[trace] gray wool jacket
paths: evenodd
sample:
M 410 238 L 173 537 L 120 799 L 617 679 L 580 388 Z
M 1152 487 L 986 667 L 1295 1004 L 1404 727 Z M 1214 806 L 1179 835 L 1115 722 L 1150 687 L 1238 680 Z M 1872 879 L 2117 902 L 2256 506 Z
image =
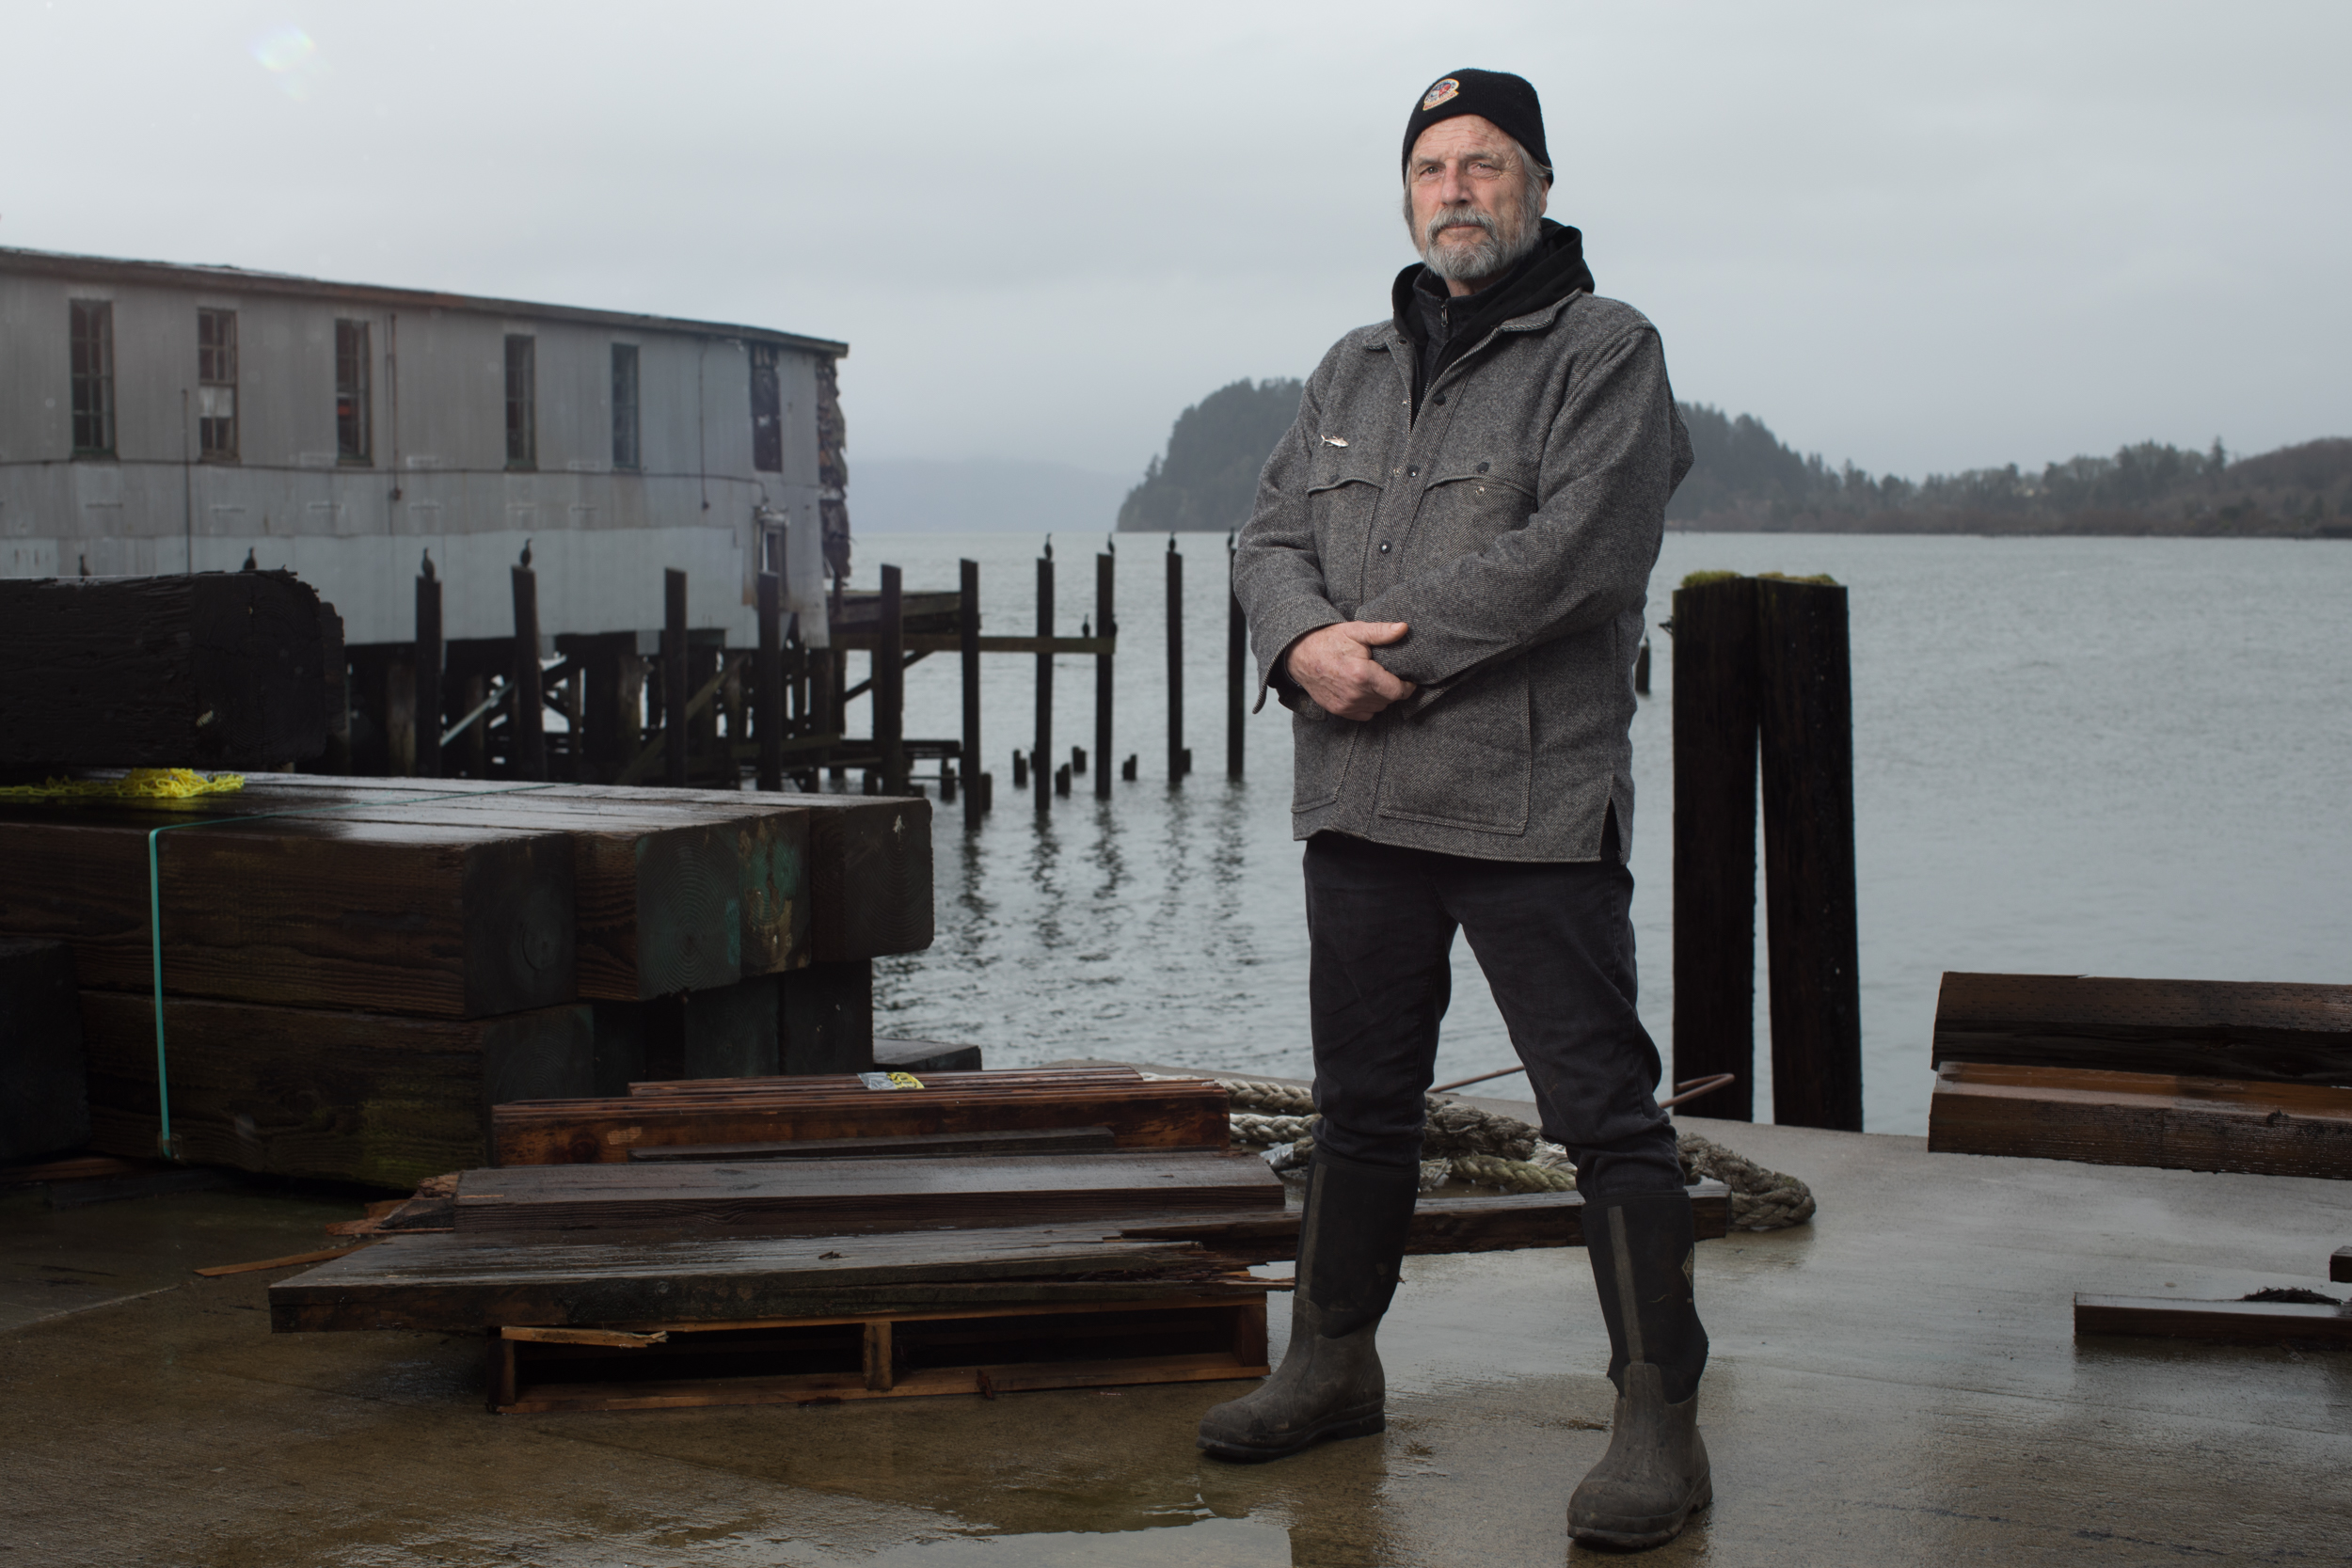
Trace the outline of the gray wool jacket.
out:
M 1429 384 L 1418 419 L 1411 410 L 1415 345 L 1390 321 L 1350 332 L 1329 351 L 1307 385 L 1297 420 L 1266 464 L 1233 560 L 1233 585 L 1249 625 L 1263 705 L 1269 681 L 1294 715 L 1295 838 L 1331 830 L 1399 846 L 1502 861 L 1598 861 L 1613 803 L 1622 849 L 1630 847 L 1632 674 L 1667 499 L 1692 462 L 1655 327 L 1631 307 L 1580 292 L 1502 324 Z M 1374 657 L 1420 689 L 1366 722 L 1333 718 L 1274 671 L 1276 662 L 1302 634 L 1347 620 L 1410 623 L 1407 638 Z

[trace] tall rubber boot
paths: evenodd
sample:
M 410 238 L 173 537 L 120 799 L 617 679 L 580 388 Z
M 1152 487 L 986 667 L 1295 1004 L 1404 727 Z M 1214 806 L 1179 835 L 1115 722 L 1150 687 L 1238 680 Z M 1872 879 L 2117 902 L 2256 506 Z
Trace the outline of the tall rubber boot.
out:
M 1418 1191 L 1418 1167 L 1373 1165 L 1316 1151 L 1312 1156 L 1302 1218 L 1290 1341 L 1281 1364 L 1254 1392 L 1209 1410 L 1199 1426 L 1198 1447 L 1212 1457 L 1237 1462 L 1260 1462 L 1286 1456 L 1318 1442 L 1373 1434 L 1385 1430 L 1385 1382 L 1375 1344 L 1377 1323 L 1390 1306 Z
M 1692 1206 L 1685 1191 L 1595 1198 L 1583 1210 L 1586 1245 L 1613 1351 L 1608 1374 L 1618 1389 L 1610 1449 L 1573 1493 L 1568 1511 L 1569 1532 L 1579 1542 L 1620 1548 L 1647 1548 L 1669 1541 L 1712 1498 L 1710 1465 L 1695 1421 L 1698 1386 L 1707 1359 L 1708 1340 L 1693 1300 L 1694 1237 Z

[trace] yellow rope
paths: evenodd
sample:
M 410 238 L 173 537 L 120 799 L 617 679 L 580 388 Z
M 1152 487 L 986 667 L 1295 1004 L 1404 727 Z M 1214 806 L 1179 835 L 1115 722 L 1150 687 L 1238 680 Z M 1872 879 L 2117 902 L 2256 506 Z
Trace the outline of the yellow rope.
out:
M 107 780 L 71 780 L 55 777 L 42 784 L 0 786 L 0 800 L 44 802 L 95 802 L 140 799 L 185 799 L 241 791 L 246 775 L 233 773 L 206 775 L 185 768 L 132 768 L 122 778 Z

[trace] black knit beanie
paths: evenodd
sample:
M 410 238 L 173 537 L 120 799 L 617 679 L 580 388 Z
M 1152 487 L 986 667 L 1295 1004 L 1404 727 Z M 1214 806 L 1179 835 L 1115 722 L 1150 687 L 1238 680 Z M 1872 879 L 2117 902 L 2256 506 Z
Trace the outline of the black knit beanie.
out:
M 1478 70 L 1461 70 L 1436 80 L 1422 95 L 1405 133 L 1402 167 L 1408 172 L 1412 150 L 1420 136 L 1434 124 L 1457 116 L 1471 115 L 1482 117 L 1517 140 L 1536 162 L 1549 168 L 1552 162 L 1547 149 L 1539 99 L 1532 84 L 1517 74 Z

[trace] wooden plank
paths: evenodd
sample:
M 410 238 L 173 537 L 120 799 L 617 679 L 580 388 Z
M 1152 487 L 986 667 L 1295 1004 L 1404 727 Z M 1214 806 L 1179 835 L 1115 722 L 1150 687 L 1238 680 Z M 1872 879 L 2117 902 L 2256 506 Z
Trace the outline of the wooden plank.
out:
M 1077 1086 L 1003 1096 L 928 1089 L 809 1099 L 786 1096 L 701 1097 L 638 1096 L 595 1101 L 500 1104 L 493 1113 L 496 1164 L 501 1166 L 627 1162 L 632 1149 L 689 1144 L 763 1143 L 829 1138 L 920 1135 L 1107 1125 L 1122 1148 L 1224 1148 L 1228 1142 L 1227 1095 L 1213 1085 L 1185 1082 L 1146 1082 L 1139 1085 Z
M 612 1349 L 640 1349 L 667 1342 L 667 1331 L 631 1332 L 608 1330 L 506 1325 L 499 1328 L 498 1337 L 503 1340 L 585 1346 Z
M 927 1073 L 983 1070 L 982 1049 L 977 1045 L 960 1045 L 935 1041 L 879 1037 L 874 1040 L 872 1057 L 878 1070 L 902 1070 L 920 1076 Z
M 361 1243 L 316 1250 L 262 1260 L 196 1268 L 190 1272 L 204 1277 L 218 1277 L 300 1265 L 316 1264 L 348 1256 L 368 1243 Z
M 1673 594 L 1674 937 L 1673 1080 L 1683 1083 L 1728 1071 L 1736 1080 L 1692 1105 L 1692 1114 L 1739 1120 L 1753 1120 L 1757 721 L 1755 579 L 1734 578 L 1678 589 Z
M 280 1332 L 412 1328 L 469 1333 L 506 1323 L 583 1326 L 795 1317 L 992 1300 L 1045 1300 L 1060 1294 L 1132 1295 L 1162 1276 L 1211 1270 L 1198 1247 L 1184 1242 L 1104 1242 L 1093 1231 L 1036 1227 L 801 1238 L 707 1236 L 550 1241 L 505 1234 L 419 1234 L 389 1237 L 364 1251 L 271 1286 L 272 1327 Z M 1179 1277 L 1164 1289 L 1199 1289 Z
M 783 1235 L 993 1225 L 1011 1212 L 1028 1221 L 1083 1222 L 1175 1208 L 1202 1212 L 1282 1208 L 1285 1191 L 1279 1177 L 1253 1154 L 1113 1152 L 1076 1156 L 882 1158 L 832 1162 L 688 1163 L 531 1166 L 467 1172 L 459 1182 L 455 1225 L 460 1233 L 605 1230 L 715 1231 Z
M 2352 1088 L 2089 1069 L 1947 1062 L 1931 1097 L 1929 1145 L 1931 1151 L 2074 1160 L 2088 1163 L 2352 1180 Z
M 173 994 L 276 1005 L 345 1007 L 425 1016 L 483 1017 L 570 1002 L 575 989 L 573 852 L 565 834 L 469 827 L 296 818 L 181 829 L 159 839 L 165 988 Z M 145 992 L 152 986 L 147 834 L 173 813 L 19 807 L 0 810 L 0 931 L 61 940 L 72 945 L 81 986 Z M 202 801 L 188 801 L 179 820 L 207 821 Z
M 818 1159 L 936 1157 L 977 1154 L 999 1155 L 1063 1154 L 1114 1149 L 1117 1141 L 1108 1127 L 1095 1127 L 922 1136 L 835 1139 L 786 1143 L 686 1146 L 631 1150 L 631 1162 L 691 1162 Z
M 2352 1349 L 2352 1313 L 2340 1307 L 2299 1303 L 2184 1300 L 2167 1297 L 2138 1297 L 2077 1294 L 2074 1299 L 2074 1333 L 2078 1338 L 2089 1335 L 2143 1336 L 2236 1343 L 2287 1343 L 2302 1348 Z
M 261 768 L 319 757 L 328 742 L 327 684 L 323 666 L 322 609 L 316 591 L 286 572 L 258 571 L 149 577 L 0 580 L 0 665 L 9 675 L 0 686 L 0 768 L 23 768 L 142 766 Z
M 88 1140 L 90 1128 L 87 1060 L 71 949 L 59 942 L 0 939 L 0 1161 L 23 1161 L 82 1148 Z
M 1411 1255 L 1583 1246 L 1581 1193 L 1549 1193 L 1486 1197 L 1422 1197 L 1412 1217 L 1406 1251 Z M 1116 1234 L 1130 1240 L 1191 1240 L 1223 1261 L 1243 1267 L 1295 1258 L 1299 1213 L 1285 1213 L 1170 1215 L 1122 1224 Z M 1728 1189 L 1710 1180 L 1691 1188 L 1696 1239 L 1720 1239 L 1728 1233 Z
M 1767 931 L 1775 1123 L 1860 1132 L 1863 1118 L 1851 679 L 1846 588 L 1831 584 L 1760 578 L 1756 579 L 1759 765 L 1766 871 Z M 1692 1110 L 1705 1116 L 1704 1100 Z
M 443 780 L 394 792 L 376 780 L 313 779 L 253 780 L 227 812 L 317 809 L 358 819 L 484 825 L 572 833 L 576 843 L 582 995 L 610 1000 L 635 1000 L 801 968 L 811 959 L 812 902 L 808 876 L 812 815 L 806 807 L 721 792 L 532 789 Z
M 876 1090 L 857 1074 L 780 1075 L 761 1078 L 650 1081 L 629 1084 L 628 1092 L 633 1096 L 669 1099 L 683 1096 L 713 1097 L 738 1100 L 778 1094 L 804 1103 L 835 1099 L 862 1101 L 876 1092 L 902 1093 L 903 1089 Z M 920 1092 L 938 1094 L 1028 1094 L 1041 1088 L 1110 1087 L 1128 1090 L 1148 1082 L 1136 1069 L 1123 1067 L 1067 1069 L 1024 1069 L 943 1071 L 920 1076 Z M 1198 1084 L 1202 1080 L 1159 1080 Z
M 298 1009 L 167 997 L 166 1016 L 174 1132 L 190 1162 L 287 1176 L 355 1181 L 405 1190 L 437 1174 L 479 1165 L 486 1156 L 490 1105 L 519 1093 L 544 1093 L 592 1082 L 594 1043 L 589 1008 L 576 1004 L 477 1021 L 445 1021 L 326 1009 Z M 107 1153 L 139 1155 L 154 1151 L 159 1126 L 153 1002 L 145 995 L 84 990 L 79 999 L 89 1064 L 93 1146 Z
M 2352 986 L 2234 982 L 1950 972 L 1942 977 L 1934 1027 L 1932 1059 L 2076 1068 L 2339 1085 L 2352 1084 Z
M 532 792 L 529 799 L 608 804 L 652 802 L 673 809 L 701 808 L 732 819 L 787 812 L 808 813 L 805 881 L 813 915 L 811 957 L 821 962 L 919 951 L 932 941 L 932 859 L 930 802 L 924 799 L 571 784 Z M 399 780 L 348 779 L 332 781 L 338 789 L 415 792 L 415 784 Z M 436 792 L 488 794 L 509 786 L 494 782 L 442 780 L 432 785 Z
M 986 1397 L 1031 1389 L 1263 1376 L 1265 1372 L 1263 1291 L 1247 1297 L 1108 1302 L 1083 1307 L 1067 1304 L 1009 1313 L 980 1309 L 781 1323 L 712 1335 L 682 1323 L 658 1346 L 607 1349 L 568 1345 L 494 1345 L 494 1385 L 503 1390 L 498 1409 L 504 1413 L 647 1409 L 961 1394 Z

